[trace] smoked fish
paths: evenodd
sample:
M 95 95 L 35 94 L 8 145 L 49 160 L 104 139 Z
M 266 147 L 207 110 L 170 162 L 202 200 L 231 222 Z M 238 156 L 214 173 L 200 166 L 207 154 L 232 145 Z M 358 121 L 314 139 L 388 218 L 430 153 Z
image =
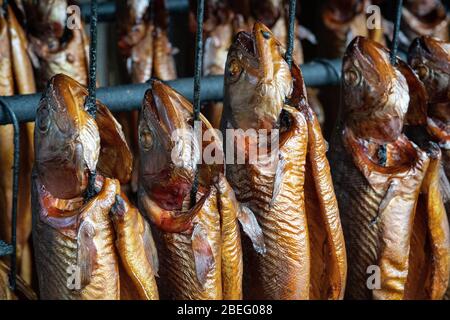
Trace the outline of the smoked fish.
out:
M 96 119 L 86 112 L 84 105 L 88 90 L 79 83 L 66 75 L 58 74 L 51 79 L 38 107 L 35 134 L 35 163 L 32 182 L 33 222 L 33 240 L 39 285 L 40 299 L 158 299 L 158 292 L 154 278 L 157 274 L 157 261 L 150 228 L 137 209 L 132 206 L 120 189 L 120 184 L 130 181 L 132 165 L 132 156 L 120 126 L 106 107 L 98 101 Z M 89 176 L 93 172 L 97 172 L 94 184 L 95 195 L 87 199 L 85 192 L 88 188 Z
M 160 263 L 159 286 L 162 299 L 185 299 L 189 300 L 216 299 L 242 299 L 242 258 L 241 239 L 238 221 L 240 221 L 244 231 L 254 243 L 256 250 L 264 251 L 264 243 L 260 229 L 253 215 L 241 207 L 223 173 L 223 157 L 220 138 L 205 118 L 201 114 L 199 123 L 193 124 L 193 107 L 187 100 L 171 88 L 157 80 L 151 80 L 151 88 L 145 93 L 139 124 L 140 162 L 138 199 L 140 208 L 151 221 L 155 233 Z M 201 163 L 198 167 L 198 189 L 196 203 L 191 205 L 190 196 L 196 169 L 195 165 L 207 151 L 213 149 L 212 156 L 214 161 Z M 201 134 L 208 135 L 204 140 L 192 139 L 194 125 Z
M 28 44 L 23 27 L 19 24 L 15 11 L 8 5 L 8 15 L 0 17 L 2 49 L 3 53 L 0 58 L 2 67 L 2 83 L 0 91 L 0 95 L 27 94 L 36 92 L 35 82 L 30 58 L 27 51 Z M 22 123 L 20 127 L 20 149 L 21 153 L 20 166 L 21 173 L 19 179 L 17 238 L 18 242 L 17 251 L 19 272 L 25 281 L 31 283 L 32 266 L 30 246 L 29 242 L 31 234 L 31 206 L 30 187 L 31 171 L 33 160 L 33 139 L 34 123 Z M 0 166 L 4 169 L 0 184 L 1 201 L 0 210 L 0 238 L 9 240 L 11 227 L 12 191 L 13 140 L 13 125 L 6 125 L 0 127 L 0 139 L 4 148 L 0 160 Z
M 266 253 L 256 253 L 244 244 L 244 299 L 341 299 L 344 295 L 346 276 L 346 253 L 337 204 L 325 153 L 327 148 L 326 143 L 322 136 L 317 117 L 308 104 L 304 82 L 299 68 L 294 63 L 291 71 L 284 59 L 284 49 L 267 27 L 257 21 L 251 33 L 243 31 L 238 33 L 229 52 L 226 67 L 224 93 L 224 116 L 222 120 L 222 130 L 225 135 L 229 128 L 236 136 L 226 138 L 225 153 L 227 157 L 226 176 L 235 191 L 237 199 L 249 211 L 254 213 L 263 231 Z M 257 143 L 244 133 L 255 129 L 270 136 L 263 145 L 270 145 L 268 154 L 259 155 L 252 162 L 250 150 Z M 244 156 L 243 163 L 229 158 Z M 232 152 L 236 143 L 236 153 Z
M 442 163 L 444 174 L 440 174 L 440 181 L 441 191 L 443 196 L 448 218 L 450 213 L 450 185 L 448 181 L 450 177 L 450 130 L 449 126 L 450 116 L 448 109 L 450 102 L 450 43 L 427 36 L 422 36 L 413 41 L 409 50 L 408 61 L 424 85 L 424 90 L 426 89 L 427 98 L 426 103 L 426 120 L 420 124 L 422 130 L 415 129 L 412 139 L 420 145 L 429 141 L 432 141 L 438 144 L 442 153 Z M 450 288 L 448 288 L 445 298 L 450 300 Z
M 411 70 L 400 59 L 396 66 L 391 65 L 388 50 L 378 43 L 362 37 L 356 37 L 348 47 L 343 62 L 343 98 L 342 117 L 331 145 L 330 159 L 335 189 L 338 199 L 348 256 L 348 275 L 346 299 L 385 299 L 389 300 L 416 299 L 441 299 L 447 287 L 449 271 L 449 229 L 439 185 L 439 169 L 441 154 L 436 145 L 429 145 L 424 152 L 402 133 L 405 122 L 412 120 L 406 117 L 408 109 L 414 108 L 413 86 Z

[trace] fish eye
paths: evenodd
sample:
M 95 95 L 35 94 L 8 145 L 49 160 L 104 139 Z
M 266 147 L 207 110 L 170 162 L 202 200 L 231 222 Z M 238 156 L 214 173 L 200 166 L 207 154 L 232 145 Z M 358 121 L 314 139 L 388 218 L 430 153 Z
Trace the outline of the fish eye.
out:
M 242 72 L 242 68 L 240 64 L 236 59 L 232 59 L 229 63 L 228 70 L 228 76 L 231 81 L 236 81 L 240 76 Z
M 151 132 L 148 128 L 145 128 L 140 131 L 139 140 L 141 145 L 144 150 L 149 150 L 152 148 L 153 144 L 153 136 Z
M 48 130 L 50 126 L 50 116 L 48 108 L 45 107 L 39 111 L 39 115 L 37 119 L 37 123 L 36 124 L 41 133 L 46 133 Z
M 416 67 L 415 70 L 420 79 L 425 79 L 428 75 L 429 71 L 428 69 L 425 65 L 421 64 Z
M 344 80 L 347 85 L 354 86 L 358 85 L 360 81 L 360 75 L 356 70 L 352 69 L 348 70 L 344 73 Z

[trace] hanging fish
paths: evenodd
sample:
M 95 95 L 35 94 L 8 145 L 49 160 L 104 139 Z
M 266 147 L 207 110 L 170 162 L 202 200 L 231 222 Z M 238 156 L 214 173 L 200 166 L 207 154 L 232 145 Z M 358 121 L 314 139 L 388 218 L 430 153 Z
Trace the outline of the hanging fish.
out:
M 450 178 L 450 114 L 448 110 L 450 102 L 450 44 L 432 37 L 424 36 L 413 41 L 409 51 L 408 62 L 423 82 L 427 92 L 427 105 L 426 120 L 421 123 L 421 130 L 414 128 L 413 137 L 419 145 L 431 141 L 438 143 L 442 153 L 442 161 L 445 175 L 440 176 L 441 191 L 443 195 L 447 212 L 447 217 L 450 213 L 450 185 L 448 181 Z M 446 299 L 450 299 L 450 288 L 447 288 Z
M 0 59 L 3 71 L 1 74 L 5 76 L 0 95 L 29 94 L 36 91 L 31 61 L 27 52 L 28 43 L 23 29 L 16 18 L 16 14 L 9 5 L 2 21 L 2 32 L 0 36 L 3 43 L 2 47 L 4 54 Z M 20 127 L 20 153 L 21 151 L 18 202 L 17 241 L 18 242 L 17 251 L 19 273 L 27 283 L 31 283 L 32 265 L 29 241 L 31 233 L 31 208 L 30 189 L 31 169 L 33 161 L 33 139 L 34 123 L 22 123 Z M 11 238 L 12 182 L 13 150 L 13 125 L 7 125 L 0 128 L 0 138 L 2 142 L 3 150 L 0 160 L 1 166 L 5 168 L 0 188 L 3 200 L 0 210 L 1 221 L 0 238 L 5 239 Z
M 65 24 L 68 20 L 67 12 L 68 0 L 59 0 L 41 1 L 25 0 L 23 3 L 27 21 L 28 37 L 30 41 L 31 51 L 34 56 L 33 63 L 36 70 L 38 87 L 43 90 L 50 79 L 57 74 L 62 73 L 67 75 L 84 85 L 88 83 L 87 73 L 88 69 L 88 54 L 89 42 L 83 28 L 83 25 L 76 25 L 70 28 Z
M 120 183 L 128 182 L 131 174 L 132 158 L 120 126 L 105 106 L 98 101 L 96 119 L 88 114 L 84 107 L 87 91 L 82 85 L 65 75 L 60 74 L 52 78 L 41 100 L 37 111 L 35 135 L 35 164 L 32 182 L 33 220 L 33 239 L 41 299 L 114 299 L 127 298 L 158 299 L 158 294 L 154 277 L 157 273 L 156 256 L 149 227 L 136 209 L 129 204 L 127 198 L 120 192 Z M 96 195 L 85 200 L 89 174 L 96 171 L 95 187 Z
M 174 56 L 178 50 L 172 47 L 169 38 L 169 17 L 168 12 L 166 9 L 165 0 L 156 0 L 152 2 L 154 13 L 154 23 L 155 27 L 154 34 L 154 44 L 153 77 L 166 81 L 177 78 Z
M 208 0 L 205 5 L 203 32 L 204 45 L 203 52 L 202 76 L 223 75 L 224 71 L 227 54 L 233 38 L 233 13 L 230 8 L 228 3 L 224 1 Z M 202 113 L 208 120 L 214 128 L 219 128 L 223 107 L 222 102 L 207 102 L 202 105 Z M 191 33 L 195 35 L 197 23 L 196 18 L 196 1 L 190 1 L 190 25 Z
M 252 213 L 242 208 L 237 201 L 231 188 L 223 175 L 223 161 L 219 138 L 205 118 L 200 115 L 199 134 L 208 135 L 210 143 L 193 139 L 192 106 L 185 98 L 163 83 L 154 79 L 144 98 L 139 127 L 140 157 L 139 188 L 138 197 L 141 209 L 148 216 L 156 230 L 159 257 L 161 266 L 159 288 L 163 298 L 196 300 L 205 299 L 242 299 L 242 252 L 238 219 L 258 250 L 265 251 L 261 231 Z M 198 173 L 199 181 L 196 204 L 191 206 L 190 197 L 199 153 L 204 154 L 208 150 L 216 150 L 210 154 L 216 160 L 210 165 L 204 163 L 199 166 Z
M 31 287 L 23 280 L 19 277 L 16 278 L 16 289 L 14 292 L 10 289 L 9 284 L 9 278 L 10 268 L 2 261 L 0 261 L 0 300 L 37 300 L 37 296 Z
M 345 52 L 347 46 L 352 39 L 357 36 L 369 36 L 369 31 L 367 24 L 366 8 L 371 5 L 371 0 L 327 0 L 321 12 L 322 22 L 319 35 L 318 48 L 320 55 L 327 58 L 341 58 Z M 383 42 L 382 32 L 376 34 L 378 35 L 374 40 Z
M 412 0 L 406 0 L 402 9 L 402 19 L 401 30 L 406 37 L 407 38 L 401 39 L 401 44 L 407 49 L 414 39 L 420 36 L 428 36 L 435 37 L 444 41 L 449 41 L 449 24 L 446 9 L 440 0 L 425 0 L 420 1 Z
M 334 183 L 337 193 L 346 243 L 349 264 L 346 297 L 353 299 L 441 299 L 447 287 L 449 272 L 449 236 L 448 223 L 438 186 L 439 180 L 440 150 L 434 145 L 429 146 L 426 152 L 410 141 L 402 132 L 406 114 L 411 105 L 410 93 L 414 89 L 411 75 L 405 73 L 405 64 L 399 60 L 397 68 L 391 65 L 388 50 L 375 42 L 358 36 L 349 46 L 343 60 L 343 118 L 333 142 L 330 156 Z
M 266 253 L 262 255 L 255 254 L 250 250 L 244 250 L 244 298 L 257 299 L 339 299 L 343 297 L 346 277 L 346 256 L 338 210 L 325 153 L 327 148 L 315 114 L 308 106 L 303 79 L 300 70 L 294 64 L 291 72 L 284 58 L 284 50 L 267 27 L 260 23 L 255 23 L 252 33 L 239 32 L 228 54 L 225 77 L 223 132 L 227 129 L 255 130 L 270 133 L 271 150 L 266 157 L 258 156 L 257 161 L 250 162 L 249 148 L 254 142 L 247 137 L 243 137 L 245 151 L 239 143 L 236 148 L 237 157 L 244 155 L 245 163 L 227 165 L 227 178 L 236 193 L 236 197 L 249 212 L 254 212 L 263 231 Z M 272 140 L 279 131 L 278 147 Z M 235 143 L 232 138 L 227 138 L 228 143 Z M 226 145 L 226 155 L 231 149 Z
M 120 53 L 126 61 L 126 67 L 128 75 L 132 83 L 142 83 L 151 78 L 153 62 L 153 38 L 154 26 L 151 20 L 149 9 L 149 1 L 138 0 L 136 1 L 117 1 L 119 18 L 123 23 L 118 24 L 119 41 L 118 44 Z

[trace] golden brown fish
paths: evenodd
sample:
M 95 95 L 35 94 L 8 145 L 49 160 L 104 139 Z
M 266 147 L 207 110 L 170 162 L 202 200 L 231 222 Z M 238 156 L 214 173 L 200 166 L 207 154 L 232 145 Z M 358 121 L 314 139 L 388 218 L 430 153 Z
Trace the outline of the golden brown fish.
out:
M 18 210 L 17 234 L 18 238 L 17 254 L 18 258 L 19 271 L 26 282 L 30 283 L 31 279 L 31 254 L 28 242 L 31 234 L 31 205 L 30 190 L 31 169 L 33 161 L 33 137 L 34 125 L 31 123 L 25 123 L 20 125 L 20 148 L 21 152 L 20 167 L 21 173 L 19 179 Z M 30 94 L 36 91 L 32 67 L 31 63 L 27 50 L 28 43 L 24 31 L 18 21 L 15 12 L 8 5 L 8 14 L 6 19 L 1 18 L 4 24 L 4 31 L 1 36 L 3 41 L 10 42 L 4 44 L 3 49 L 9 51 L 10 59 L 5 56 L 0 58 L 2 60 L 3 68 L 11 68 L 13 78 L 9 78 L 10 71 L 5 70 L 5 76 L 4 81 L 11 81 L 10 87 L 12 91 L 8 92 L 7 87 L 2 87 L 4 92 L 0 95 L 10 95 L 14 93 L 21 94 Z M 0 214 L 5 220 L 0 231 L 0 238 L 5 239 L 10 239 L 10 235 L 11 225 L 10 221 L 12 201 L 12 181 L 13 147 L 13 130 L 12 125 L 6 125 L 1 128 L 2 143 L 5 154 L 0 157 L 0 161 L 5 168 L 4 173 L 1 189 L 5 191 L 0 191 L 5 198 L 3 203 L 5 207 L 0 209 Z
M 36 300 L 37 296 L 31 287 L 23 280 L 19 277 L 16 278 L 16 291 L 12 291 L 9 287 L 9 277 L 10 268 L 2 261 L 0 261 L 0 300 Z
M 356 36 L 363 36 L 372 38 L 374 40 L 384 43 L 381 31 L 371 33 L 367 26 L 366 8 L 371 5 L 371 0 L 327 0 L 323 8 L 321 14 L 321 27 L 319 35 L 318 48 L 320 56 L 328 58 L 341 58 L 345 52 L 348 43 Z
M 438 143 L 442 153 L 442 160 L 445 176 L 441 175 L 440 178 L 441 191 L 443 194 L 448 217 L 450 213 L 450 184 L 447 182 L 450 177 L 450 114 L 448 109 L 450 104 L 450 43 L 426 36 L 415 39 L 410 48 L 408 57 L 409 63 L 423 82 L 428 94 L 426 120 L 422 123 L 421 130 L 415 128 L 414 137 L 420 143 L 431 141 Z M 448 288 L 445 298 L 450 300 L 450 288 Z
M 154 49 L 153 69 L 152 76 L 159 79 L 166 81 L 175 79 L 177 76 L 174 55 L 177 51 L 172 46 L 170 42 L 168 33 L 169 31 L 169 16 L 165 6 L 165 0 L 156 0 L 152 2 L 154 13 L 154 23 L 155 27 L 154 34 Z
M 36 70 L 38 87 L 43 90 L 50 78 L 57 74 L 62 73 L 67 75 L 79 82 L 83 85 L 87 85 L 88 57 L 88 51 L 89 45 L 88 40 L 83 28 L 83 25 L 70 28 L 66 25 L 68 18 L 67 13 L 68 1 L 64 0 L 37 1 L 25 0 L 24 5 L 27 21 L 28 36 L 30 41 L 31 49 L 35 57 L 33 63 Z
M 205 118 L 201 116 L 200 133 L 209 134 L 209 143 L 191 139 L 192 131 L 192 105 L 173 89 L 154 79 L 144 98 L 139 127 L 140 145 L 139 199 L 140 207 L 147 215 L 152 222 L 157 233 L 158 252 L 161 263 L 159 283 L 161 297 L 165 299 L 242 299 L 242 254 L 238 221 L 242 224 L 244 230 L 254 242 L 257 250 L 263 250 L 264 246 L 259 227 L 251 213 L 241 209 L 235 198 L 234 194 L 223 175 L 223 158 L 219 138 Z M 199 185 L 196 204 L 192 207 L 189 200 L 195 172 L 194 162 L 200 151 L 204 154 L 208 148 L 213 148 L 215 152 L 214 161 L 210 164 L 203 163 L 199 167 Z
M 338 198 L 348 255 L 348 278 L 346 296 L 351 299 L 441 299 L 446 290 L 449 270 L 449 235 L 448 224 L 441 198 L 437 171 L 440 160 L 440 151 L 431 145 L 425 153 L 402 134 L 406 114 L 410 105 L 410 90 L 414 89 L 411 76 L 405 73 L 405 64 L 400 61 L 397 68 L 390 64 L 389 51 L 375 42 L 358 36 L 348 47 L 343 63 L 343 117 L 332 145 L 331 158 L 333 179 Z
M 35 137 L 35 168 L 33 176 L 33 239 L 41 299 L 114 299 L 125 298 L 158 299 L 158 294 L 154 278 L 157 272 L 153 243 L 149 227 L 137 211 L 120 192 L 120 183 L 128 183 L 131 174 L 132 158 L 119 124 L 104 105 L 98 102 L 96 119 L 87 113 L 84 107 L 87 91 L 82 85 L 67 76 L 60 74 L 52 78 L 41 100 L 37 111 Z M 84 200 L 89 176 L 93 171 L 97 172 L 95 183 L 96 196 Z
M 233 13 L 230 8 L 228 3 L 224 1 L 210 0 L 205 3 L 204 23 L 203 32 L 204 42 L 203 65 L 202 76 L 219 75 L 223 75 L 228 51 L 232 41 L 233 35 Z M 223 102 L 209 102 L 202 105 L 202 113 L 208 120 L 214 128 L 219 128 L 223 107 Z M 197 23 L 196 18 L 196 1 L 190 1 L 191 8 L 189 18 L 191 33 L 195 35 Z
M 307 104 L 306 91 L 300 71 L 294 64 L 292 72 L 284 59 L 284 50 L 267 27 L 260 23 L 255 23 L 252 33 L 240 32 L 229 51 L 226 68 L 225 81 L 223 129 L 240 129 L 235 137 L 226 140 L 233 145 L 243 130 L 266 130 L 270 133 L 271 151 L 265 157 L 259 156 L 256 161 L 250 162 L 249 148 L 254 142 L 248 137 L 243 136 L 244 147 L 237 145 L 237 156 L 244 154 L 245 163 L 227 164 L 227 177 L 235 191 L 237 199 L 250 211 L 254 212 L 263 231 L 266 248 L 266 254 L 255 254 L 250 250 L 244 250 L 244 298 L 261 299 L 341 299 L 345 290 L 346 268 L 345 249 L 337 206 L 327 160 L 325 156 L 326 148 L 316 116 Z M 272 138 L 276 136 L 278 129 L 280 133 L 278 148 L 272 144 Z M 226 144 L 226 155 L 231 147 Z
M 449 41 L 449 24 L 446 10 L 441 1 L 439 0 L 406 0 L 402 9 L 402 19 L 401 30 L 406 36 L 408 43 L 403 43 L 407 49 L 414 39 L 420 36 L 428 36 L 435 37 L 444 41 Z

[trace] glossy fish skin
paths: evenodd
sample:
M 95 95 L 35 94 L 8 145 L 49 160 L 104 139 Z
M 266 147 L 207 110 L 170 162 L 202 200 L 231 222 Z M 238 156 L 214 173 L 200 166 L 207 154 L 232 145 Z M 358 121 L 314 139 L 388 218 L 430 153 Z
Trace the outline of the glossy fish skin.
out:
M 158 265 L 157 254 L 150 228 L 137 209 L 131 206 L 125 196 L 116 196 L 115 203 L 112 208 L 111 213 L 112 219 L 116 233 L 116 246 L 125 268 L 128 274 L 132 279 L 140 298 L 146 300 L 159 300 L 158 290 L 155 279 L 158 271 Z
M 36 176 L 33 184 L 34 218 L 33 236 L 40 293 L 40 299 L 112 299 L 116 300 L 120 298 L 118 256 L 115 250 L 113 228 L 112 223 L 108 216 L 109 212 L 115 201 L 115 195 L 120 194 L 120 186 L 117 180 L 105 179 L 100 192 L 84 206 L 81 199 L 66 202 L 52 197 L 45 189 Z M 71 290 L 67 284 L 70 269 L 79 271 L 80 281 L 80 289 Z
M 427 88 L 430 104 L 445 103 L 450 100 L 450 43 L 426 36 L 414 39 L 409 51 L 408 62 L 418 75 Z
M 37 296 L 31 287 L 22 279 L 21 279 L 19 275 L 16 279 L 17 288 L 16 292 L 12 292 L 9 287 L 9 278 L 10 268 L 2 261 L 0 261 L 0 300 L 16 300 L 20 299 L 31 300 L 37 300 Z
M 402 73 L 401 61 L 398 68 L 390 66 L 388 51 L 375 42 L 362 38 L 356 38 L 348 47 L 343 64 L 344 117 L 338 128 L 335 140 L 332 144 L 331 159 L 333 179 L 337 192 L 347 248 L 349 265 L 346 297 L 352 299 L 438 299 L 442 297 L 448 280 L 448 240 L 448 228 L 443 206 L 439 204 L 440 191 L 436 186 L 436 172 L 431 168 L 434 161 L 439 162 L 439 157 L 434 155 L 433 147 L 426 154 L 401 133 L 409 103 L 410 81 Z M 368 287 L 370 273 L 367 268 L 374 265 L 380 269 L 380 288 L 371 291 Z M 430 234 L 433 238 L 433 248 L 423 240 Z M 386 118 L 398 118 L 386 125 Z M 440 270 L 427 273 L 428 267 Z M 382 98 L 375 100 L 374 95 Z M 430 173 L 434 178 L 427 178 Z
M 85 111 L 86 88 L 66 75 L 57 75 L 51 80 L 38 108 L 35 133 L 36 153 L 35 172 L 33 176 L 33 235 L 41 299 L 118 299 L 122 298 L 157 299 L 158 293 L 154 277 L 157 270 L 152 236 L 148 225 L 138 212 L 120 192 L 120 183 L 127 183 L 130 178 L 132 158 L 120 126 L 105 106 L 98 102 L 96 120 Z M 95 182 L 96 195 L 86 201 L 83 197 L 87 186 L 87 175 L 94 170 L 98 173 Z M 75 273 L 75 282 L 70 282 L 70 272 Z
M 275 126 L 284 102 L 284 98 L 292 92 L 292 77 L 287 65 L 283 60 L 281 50 L 268 28 L 259 23 L 255 23 L 253 33 L 256 40 L 254 42 L 252 36 L 245 32 L 239 32 L 228 54 L 226 80 L 224 96 L 224 104 L 234 106 L 227 110 L 232 113 L 231 124 L 235 127 L 247 130 L 253 125 L 259 128 L 265 128 L 269 129 Z M 247 111 L 249 105 L 253 108 L 252 112 Z M 263 40 L 266 35 L 270 37 L 267 41 Z
M 342 299 L 345 286 L 346 268 L 345 249 L 336 201 L 325 154 L 325 145 L 314 113 L 307 104 L 306 91 L 300 71 L 294 64 L 291 72 L 284 60 L 284 50 L 266 26 L 256 22 L 252 34 L 240 32 L 230 50 L 225 73 L 225 116 L 222 123 L 222 130 L 230 128 L 280 130 L 278 153 L 270 155 L 254 164 L 227 164 L 227 177 L 236 194 L 237 199 L 249 210 L 254 212 L 263 231 L 266 252 L 257 254 L 245 249 L 244 276 L 244 299 Z M 326 248 L 326 257 L 320 255 L 318 247 Z M 290 98 L 289 106 L 285 104 L 285 98 Z M 273 157 L 280 159 L 275 162 Z
M 402 10 L 402 24 L 401 29 L 406 36 L 410 43 L 405 43 L 406 49 L 414 39 L 421 36 L 428 36 L 435 37 L 444 41 L 449 41 L 449 26 L 446 9 L 440 0 L 432 1 L 422 1 L 406 0 Z
M 440 179 L 441 181 L 440 185 L 441 191 L 445 196 L 444 202 L 447 209 L 447 216 L 450 214 L 448 196 L 450 189 L 448 182 L 450 175 L 450 158 L 449 143 L 450 139 L 449 132 L 448 123 L 450 119 L 448 111 L 450 100 L 450 44 L 431 37 L 421 37 L 414 40 L 409 51 L 408 62 L 420 78 L 427 90 L 429 99 L 426 124 L 422 126 L 428 133 L 428 135 L 423 133 L 419 136 L 427 141 L 433 141 L 439 144 L 442 154 L 442 162 L 445 175 L 441 175 Z M 450 299 L 450 287 L 448 287 L 445 299 Z
M 319 34 L 319 51 L 321 55 L 327 58 L 339 58 L 344 55 L 347 44 L 356 36 L 374 36 L 373 40 L 383 43 L 383 38 L 378 35 L 383 32 L 374 33 L 370 35 L 367 26 L 367 19 L 365 11 L 367 7 L 371 4 L 371 0 L 327 0 L 323 8 L 321 15 L 322 20 L 321 31 Z
M 30 191 L 31 169 L 33 161 L 33 139 L 34 123 L 24 123 L 20 125 L 20 147 L 21 153 L 20 166 L 21 174 L 19 178 L 18 211 L 18 220 L 17 224 L 18 228 L 18 246 L 17 250 L 19 271 L 25 281 L 29 283 L 31 279 L 32 267 L 30 247 L 28 242 L 31 234 L 31 204 Z M 2 45 L 3 50 L 9 50 L 10 59 L 5 56 L 0 58 L 3 68 L 12 68 L 12 78 L 9 78 L 7 69 L 0 73 L 5 76 L 4 81 L 10 81 L 11 91 L 5 90 L 0 95 L 9 95 L 14 93 L 14 86 L 16 94 L 27 94 L 34 93 L 36 90 L 32 67 L 30 58 L 27 52 L 28 43 L 24 32 L 16 17 L 15 13 L 9 5 L 7 19 L 1 18 L 5 24 L 5 28 L 1 35 L 2 41 L 9 42 Z M 12 173 L 11 169 L 13 160 L 13 129 L 11 125 L 6 125 L 1 128 L 1 137 L 4 153 L 0 161 L 5 168 L 0 189 L 4 190 L 1 197 L 6 197 L 3 201 L 5 208 L 1 208 L 0 212 L 5 212 L 0 215 L 9 220 L 1 223 L 2 229 L 0 232 L 0 238 L 5 239 L 10 239 L 10 221 L 12 194 Z
M 36 166 L 43 184 L 47 186 L 49 192 L 57 198 L 70 199 L 77 197 L 85 191 L 88 183 L 88 173 L 96 169 L 100 147 L 100 139 L 98 127 L 95 121 L 80 105 L 84 105 L 86 89 L 82 87 L 74 80 L 61 74 L 52 78 L 38 108 L 36 119 L 35 142 L 35 156 Z
M 50 79 L 55 75 L 61 73 L 68 75 L 83 85 L 87 85 L 88 55 L 88 49 L 89 45 L 87 37 L 84 32 L 83 26 L 79 28 L 70 29 L 66 27 L 68 2 L 65 0 L 53 0 L 43 2 L 25 1 L 24 6 L 28 24 L 27 26 L 32 32 L 28 35 L 30 40 L 31 50 L 35 57 L 33 61 L 34 66 L 37 71 L 37 77 L 38 86 L 42 91 Z
M 259 232 L 249 214 L 242 214 L 233 192 L 222 174 L 223 164 L 201 165 L 199 169 L 200 182 L 196 205 L 190 208 L 189 199 L 194 173 L 192 155 L 204 149 L 209 143 L 201 145 L 196 140 L 191 141 L 189 134 L 179 135 L 175 141 L 170 138 L 177 130 L 190 129 L 192 125 L 192 107 L 186 99 L 167 86 L 154 79 L 151 84 L 152 88 L 146 93 L 141 114 L 140 127 L 140 187 L 138 197 L 141 210 L 146 213 L 155 226 L 161 263 L 159 284 L 162 299 L 242 299 L 242 253 L 238 220 L 249 230 Z M 201 114 L 202 130 L 211 129 L 210 125 Z M 215 145 L 219 140 L 215 132 L 212 137 Z M 259 238 L 251 233 L 250 238 Z M 248 219 L 242 221 L 242 216 Z M 221 154 L 221 147 L 217 151 Z
M 156 0 L 153 4 L 155 18 L 154 19 L 155 30 L 153 34 L 154 40 L 154 47 L 153 72 L 152 76 L 165 81 L 176 79 L 177 77 L 174 55 L 176 51 L 172 46 L 169 39 L 169 15 L 165 5 L 166 0 Z
M 136 0 L 138 1 L 117 1 L 119 18 L 124 23 L 118 24 L 119 40 L 118 44 L 120 52 L 126 61 L 127 73 L 133 83 L 142 83 L 148 80 L 152 76 L 153 56 L 154 47 L 153 40 L 154 24 L 150 21 L 148 1 Z
M 152 89 L 147 92 L 144 100 L 139 129 L 140 137 L 140 154 L 141 160 L 139 201 L 141 210 L 146 213 L 157 229 L 158 246 L 161 265 L 160 279 L 161 297 L 165 299 L 222 299 L 222 292 L 220 246 L 220 217 L 217 206 L 216 193 L 215 189 L 206 189 L 201 185 L 201 197 L 193 208 L 185 208 L 193 180 L 194 170 L 189 140 L 185 136 L 173 143 L 171 136 L 175 130 L 188 129 L 190 125 L 188 119 L 191 119 L 190 104 L 180 95 L 155 79 L 152 83 Z M 179 163 L 175 164 L 171 156 L 172 149 L 177 151 Z M 200 147 L 194 139 L 194 153 Z M 194 229 L 201 230 L 198 237 L 194 237 Z M 197 264 L 197 257 L 201 258 Z

